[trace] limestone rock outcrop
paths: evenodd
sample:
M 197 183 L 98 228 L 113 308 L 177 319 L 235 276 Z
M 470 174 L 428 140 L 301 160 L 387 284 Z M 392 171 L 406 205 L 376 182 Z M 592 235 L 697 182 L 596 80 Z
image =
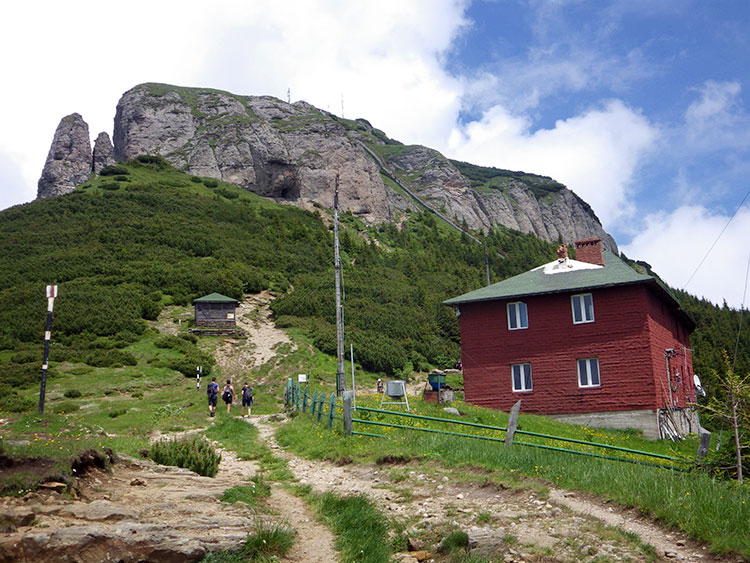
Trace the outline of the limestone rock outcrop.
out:
M 289 104 L 271 97 L 247 97 L 214 90 L 179 88 L 154 84 L 144 84 L 134 88 L 124 94 L 117 106 L 114 134 L 115 157 L 119 162 L 143 154 L 160 154 L 176 167 L 195 175 L 221 179 L 277 201 L 308 207 L 317 204 L 329 208 L 333 206 L 333 194 L 337 174 L 341 188 L 340 201 L 341 207 L 374 223 L 393 220 L 397 200 L 401 197 L 385 186 L 376 165 L 347 133 L 347 127 L 334 117 L 303 102 Z
M 87 180 L 91 172 L 91 156 L 92 152 L 88 126 L 79 113 L 74 113 L 63 118 L 57 128 L 38 185 L 37 197 L 41 198 L 60 195 L 70 192 L 75 186 Z
M 395 220 L 407 210 L 417 210 L 426 206 L 457 224 L 485 232 L 499 225 L 535 235 L 545 240 L 571 242 L 580 238 L 599 237 L 610 251 L 617 252 L 615 241 L 605 232 L 590 206 L 561 184 L 543 176 L 481 167 L 451 161 L 438 152 L 423 146 L 406 146 L 390 139 L 364 119 L 345 120 L 302 101 L 290 104 L 268 96 L 242 96 L 220 91 L 149 83 L 136 86 L 123 95 L 117 105 L 114 123 L 113 146 L 105 132 L 97 137 L 92 158 L 88 140 L 88 129 L 78 114 L 65 118 L 59 127 L 39 187 L 39 197 L 63 194 L 108 164 L 147 154 L 162 156 L 174 166 L 193 175 L 220 179 L 277 201 L 309 209 L 333 206 L 334 186 L 338 181 L 340 206 L 371 225 Z
M 105 167 L 115 163 L 114 148 L 109 136 L 106 132 L 101 132 L 95 139 L 92 160 L 92 171 L 97 174 Z

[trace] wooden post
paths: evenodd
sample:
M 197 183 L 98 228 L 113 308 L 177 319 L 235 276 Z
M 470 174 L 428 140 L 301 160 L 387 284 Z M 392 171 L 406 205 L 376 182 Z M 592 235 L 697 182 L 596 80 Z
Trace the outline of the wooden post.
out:
M 57 295 L 58 286 L 49 284 L 46 288 L 46 295 L 48 302 L 48 307 L 46 319 L 46 326 L 44 347 L 43 356 L 42 373 L 38 409 L 40 414 L 43 414 L 45 401 L 49 351 L 51 336 L 51 329 L 54 300 Z
M 697 453 L 697 460 L 703 460 L 707 455 L 710 443 L 711 436 L 711 432 L 699 426 L 699 430 L 700 440 L 699 445 Z
M 335 296 L 337 339 L 337 362 L 336 385 L 336 394 L 340 396 L 345 390 L 344 355 L 344 338 L 343 313 L 341 299 L 341 284 L 340 280 L 341 274 L 340 252 L 339 247 L 338 210 L 339 177 L 337 173 L 335 180 L 334 203 L 334 213 L 335 277 Z
M 300 410 L 301 408 L 301 390 L 300 383 L 298 382 L 296 383 L 296 387 L 295 402 L 296 410 Z
M 345 391 L 343 394 L 343 420 L 344 436 L 352 436 L 352 399 L 353 393 L 350 391 Z
M 323 392 L 322 391 L 319 397 L 319 405 L 317 413 L 317 422 L 320 423 L 322 416 L 325 404 L 325 393 Z
M 311 415 L 315 415 L 317 405 L 318 401 L 318 391 L 316 390 L 313 395 L 310 412 Z
M 308 395 L 307 388 L 306 386 L 303 393 L 302 406 L 302 412 L 305 413 L 307 412 L 307 405 Z
M 507 429 L 505 441 L 505 446 L 506 448 L 511 446 L 513 441 L 517 425 L 517 421 L 520 410 L 521 400 L 520 400 L 515 403 L 510 412 Z
M 336 400 L 336 396 L 333 392 L 330 397 L 328 417 L 328 428 L 333 429 L 334 424 L 335 410 Z

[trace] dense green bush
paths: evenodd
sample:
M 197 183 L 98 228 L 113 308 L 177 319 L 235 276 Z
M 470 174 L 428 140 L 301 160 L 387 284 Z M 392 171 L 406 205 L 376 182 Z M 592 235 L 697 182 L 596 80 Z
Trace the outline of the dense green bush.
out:
M 224 188 L 217 188 L 214 192 L 221 196 L 228 199 L 236 199 L 240 196 L 237 192 Z
M 113 182 L 109 183 L 104 183 L 100 185 L 101 189 L 111 191 L 119 190 L 120 186 L 118 183 Z
M 38 405 L 38 401 L 20 396 L 17 392 L 5 386 L 0 386 L 0 412 L 9 412 L 13 413 L 28 412 L 34 410 Z
M 101 176 L 108 176 L 127 175 L 131 172 L 129 170 L 126 166 L 119 164 L 114 164 L 103 167 L 99 174 Z
M 82 395 L 81 391 L 76 389 L 69 389 L 64 392 L 64 396 L 67 398 L 80 398 Z
M 203 476 L 214 477 L 217 472 L 221 457 L 205 439 L 198 437 L 187 438 L 155 442 L 149 451 L 149 457 L 157 463 L 187 468 Z
M 115 350 L 102 350 L 90 353 L 86 358 L 86 363 L 91 366 L 100 367 L 115 367 L 132 366 L 137 365 L 138 359 L 129 352 L 113 349 Z
M 202 181 L 205 186 L 210 188 L 214 188 L 218 187 L 219 183 L 218 180 L 211 178 L 203 178 Z

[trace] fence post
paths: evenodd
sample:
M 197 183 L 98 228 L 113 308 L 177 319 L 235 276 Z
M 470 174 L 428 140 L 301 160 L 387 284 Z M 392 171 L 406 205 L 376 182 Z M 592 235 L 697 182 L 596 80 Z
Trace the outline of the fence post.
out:
M 505 441 L 505 448 L 510 447 L 512 444 L 517 425 L 517 422 L 521 404 L 521 399 L 515 403 L 510 412 L 507 429 Z
M 352 436 L 352 400 L 353 392 L 349 391 L 345 391 L 343 394 L 343 420 L 344 436 Z
M 301 410 L 301 389 L 300 384 L 298 381 L 296 384 L 295 390 L 296 388 L 295 402 L 296 410 Z
M 322 416 L 325 404 L 325 393 L 323 392 L 322 391 L 319 397 L 319 404 L 317 412 L 317 422 L 320 423 Z
M 284 394 L 284 399 L 285 407 L 289 407 L 292 400 L 293 390 L 292 378 L 288 378 Z
M 307 412 L 307 405 L 308 395 L 307 388 L 306 386 L 303 393 L 302 406 L 302 412 L 305 413 Z
M 698 449 L 697 454 L 697 461 L 704 460 L 708 452 L 711 436 L 711 432 L 699 426 L 700 440 Z
M 328 429 L 332 429 L 334 425 L 335 410 L 336 402 L 336 395 L 333 393 L 331 393 L 329 404 L 328 421 Z
M 310 414 L 314 416 L 315 415 L 318 399 L 318 391 L 316 390 L 313 395 L 312 401 L 311 404 Z

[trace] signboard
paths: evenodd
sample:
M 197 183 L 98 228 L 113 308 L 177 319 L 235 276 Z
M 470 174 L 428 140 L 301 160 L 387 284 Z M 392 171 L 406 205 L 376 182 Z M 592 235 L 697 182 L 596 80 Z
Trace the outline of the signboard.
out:
M 298 374 L 298 382 L 301 383 L 306 383 L 307 381 L 307 374 Z
M 56 285 L 47 285 L 46 288 L 46 296 L 48 299 L 51 298 L 56 298 L 57 296 L 58 290 L 58 286 Z

